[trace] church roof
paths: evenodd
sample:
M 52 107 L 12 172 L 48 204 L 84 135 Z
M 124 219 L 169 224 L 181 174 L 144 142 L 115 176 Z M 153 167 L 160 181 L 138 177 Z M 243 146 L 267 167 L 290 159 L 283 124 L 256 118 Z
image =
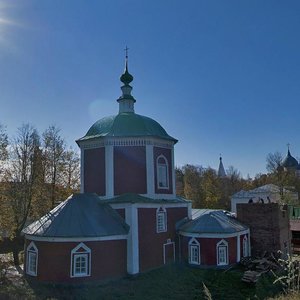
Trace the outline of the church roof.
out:
M 228 212 L 222 210 L 202 209 L 198 209 L 197 212 L 197 217 L 191 220 L 181 226 L 180 229 L 181 232 L 192 233 L 197 233 L 201 234 L 204 233 L 211 234 L 215 234 L 234 233 L 246 230 L 248 229 L 248 227 L 239 222 L 236 218 L 230 216 Z
M 284 166 L 282 167 L 289 168 L 297 168 L 298 164 L 298 162 L 291 154 L 289 150 L 288 151 L 287 155 L 282 164 Z
M 222 158 L 220 155 L 220 159 L 218 171 L 218 177 L 224 178 L 225 176 L 226 178 L 226 173 L 222 162 Z
M 48 213 L 24 229 L 23 233 L 30 235 L 45 237 L 99 237 L 117 235 L 124 235 L 128 233 L 129 227 L 116 211 L 107 204 L 105 203 L 101 203 L 99 197 L 93 193 L 84 193 L 82 194 L 75 194 L 71 196 Z
M 156 199 L 150 198 L 133 193 L 126 193 L 119 196 L 110 199 L 102 200 L 100 200 L 104 203 L 112 203 L 110 204 L 117 203 L 155 203 L 162 204 L 167 203 L 165 204 L 174 203 L 186 203 L 191 202 L 179 196 L 174 197 L 174 199 Z
M 80 138 L 77 142 L 92 139 L 106 137 L 156 137 L 177 142 L 176 138 L 169 136 L 162 126 L 157 122 L 151 118 L 130 112 L 124 112 L 114 116 L 105 117 L 99 120 L 93 124 L 84 137 Z

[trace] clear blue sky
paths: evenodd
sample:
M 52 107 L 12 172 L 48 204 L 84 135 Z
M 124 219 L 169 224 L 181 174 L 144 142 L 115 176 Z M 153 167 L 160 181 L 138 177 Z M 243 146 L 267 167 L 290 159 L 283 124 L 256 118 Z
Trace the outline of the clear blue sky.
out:
M 116 114 L 118 110 L 117 98 L 121 95 L 119 77 L 124 67 L 124 46 L 129 46 L 129 69 L 133 76 L 133 94 L 137 101 L 135 107 L 137 113 L 154 118 L 173 136 L 180 140 L 175 149 L 175 159 L 178 166 L 188 163 L 217 168 L 220 152 L 226 169 L 231 164 L 245 176 L 265 172 L 266 154 L 280 150 L 285 156 L 288 142 L 295 157 L 300 157 L 299 120 L 300 104 L 300 1 L 251 0 L 247 1 L 169 0 L 144 1 L 108 0 L 0 0 L 0 122 L 7 126 L 8 133 L 12 135 L 23 122 L 31 122 L 41 132 L 53 123 L 62 129 L 62 133 L 70 145 L 76 148 L 75 139 L 82 137 L 93 123 L 104 116 Z

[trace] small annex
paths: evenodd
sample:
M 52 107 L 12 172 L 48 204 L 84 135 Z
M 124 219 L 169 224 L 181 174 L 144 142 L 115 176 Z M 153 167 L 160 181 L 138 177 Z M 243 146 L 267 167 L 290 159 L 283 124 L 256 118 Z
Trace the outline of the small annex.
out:
M 212 266 L 222 267 L 238 263 L 242 257 L 246 257 L 250 256 L 250 232 L 249 228 L 241 223 L 228 212 L 222 210 L 200 209 L 193 209 L 192 220 L 187 220 L 184 224 L 180 224 L 179 233 L 181 252 L 181 257 L 190 264 L 203 267 Z

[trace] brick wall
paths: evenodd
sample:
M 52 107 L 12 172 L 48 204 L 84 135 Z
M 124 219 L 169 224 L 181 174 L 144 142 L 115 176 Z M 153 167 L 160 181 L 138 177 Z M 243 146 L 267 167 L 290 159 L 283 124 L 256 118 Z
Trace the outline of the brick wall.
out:
M 270 252 L 276 252 L 279 250 L 285 253 L 285 251 L 290 252 L 290 243 L 291 237 L 289 225 L 289 219 L 288 212 L 285 207 L 276 203 L 269 203 L 265 204 L 257 203 L 249 203 L 245 204 L 237 204 L 237 219 L 250 228 L 251 243 L 252 255 L 260 254 L 265 251 Z

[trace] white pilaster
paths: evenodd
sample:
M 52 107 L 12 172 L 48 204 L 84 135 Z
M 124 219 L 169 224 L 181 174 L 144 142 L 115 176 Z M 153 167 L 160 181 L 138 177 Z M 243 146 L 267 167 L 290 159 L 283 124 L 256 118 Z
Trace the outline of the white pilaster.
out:
M 173 190 L 172 192 L 175 197 L 176 195 L 176 183 L 175 170 L 175 166 L 174 151 L 174 145 L 171 150 L 171 154 L 172 166 L 171 165 L 172 169 L 172 182 Z
M 242 235 L 238 234 L 237 237 L 237 262 L 240 262 L 241 257 L 240 242 L 240 236 Z
M 84 151 L 86 151 L 82 148 L 81 147 L 80 156 L 80 193 L 84 193 Z
M 155 179 L 154 172 L 154 166 L 153 149 L 153 145 L 146 145 L 146 169 L 147 174 L 146 178 L 147 182 L 147 194 L 149 197 L 153 197 L 155 193 L 154 184 L 154 177 Z
M 111 145 L 106 145 L 105 148 L 105 173 L 106 193 L 106 197 L 108 198 L 112 198 L 114 195 L 114 163 L 113 150 L 113 146 Z
M 127 245 L 127 272 L 130 274 L 135 274 L 139 273 L 139 250 L 138 229 L 138 212 L 137 208 L 135 204 L 133 204 L 125 208 L 125 218 L 126 222 L 130 227 L 130 229 L 128 234 Z

